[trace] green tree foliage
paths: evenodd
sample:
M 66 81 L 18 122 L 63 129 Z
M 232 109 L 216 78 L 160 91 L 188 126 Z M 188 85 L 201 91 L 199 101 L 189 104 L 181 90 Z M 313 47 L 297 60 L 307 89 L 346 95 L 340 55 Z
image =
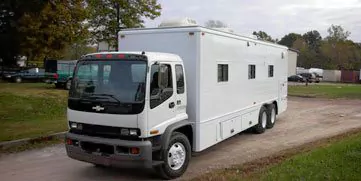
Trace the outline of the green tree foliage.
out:
M 95 43 L 99 41 L 107 41 L 115 45 L 116 41 L 115 37 L 117 32 L 121 28 L 142 27 L 145 18 L 153 19 L 159 16 L 161 7 L 156 0 L 41 0 L 2 0 L 0 3 L 0 40 L 1 44 L 0 53 L 0 58 L 4 60 L 6 65 L 16 64 L 15 56 L 26 56 L 31 63 L 38 62 L 42 62 L 44 58 L 48 57 L 52 58 L 79 57 L 79 54 L 93 50 L 89 46 L 90 43 Z M 119 8 L 120 27 L 118 27 L 117 16 L 116 18 L 118 6 Z
M 290 33 L 286 35 L 278 42 L 278 43 L 285 46 L 290 47 L 292 47 L 295 41 L 300 38 L 303 37 L 299 34 L 294 33 Z
M 81 0 L 53 0 L 45 3 L 41 11 L 37 12 L 26 12 L 19 21 L 19 32 L 22 34 L 23 38 L 20 43 L 21 53 L 27 57 L 29 62 L 30 61 L 42 62 L 44 58 L 48 57 L 55 58 L 61 58 L 63 51 L 67 45 L 79 40 L 80 37 L 84 37 L 87 33 L 87 28 L 83 24 L 83 22 L 86 18 L 86 11 L 84 7 L 84 2 Z
M 343 41 L 347 40 L 347 39 L 351 33 L 349 31 L 345 31 L 340 25 L 331 25 L 331 27 L 327 30 L 329 34 L 326 38 L 327 40 L 332 41 Z
M 72 44 L 67 46 L 64 51 L 63 56 L 64 56 L 63 59 L 68 60 L 75 60 L 79 59 L 82 55 L 90 53 L 92 53 L 96 52 L 96 47 L 89 46 L 87 41 L 84 41 L 75 43 Z
M 144 18 L 154 19 L 160 15 L 161 5 L 155 0 L 87 0 L 88 7 L 89 13 L 89 23 L 91 30 L 93 40 L 97 42 L 101 41 L 105 41 L 114 46 L 116 46 L 116 35 L 118 31 L 122 28 L 130 28 L 143 27 Z M 118 27 L 117 16 L 117 9 L 119 8 L 120 27 Z
M 253 34 L 254 35 L 258 38 L 256 39 L 272 42 L 276 42 L 276 41 L 272 39 L 272 37 L 265 32 L 263 31 L 257 31 L 259 32 L 254 31 Z
M 315 30 L 307 32 L 303 36 L 303 38 L 308 47 L 309 48 L 314 51 L 318 52 L 321 45 L 322 38 L 319 32 Z
M 298 59 L 298 66 L 308 68 L 315 67 L 313 68 L 334 69 L 340 69 L 359 70 L 361 67 L 361 48 L 360 44 L 351 41 L 347 39 L 351 32 L 346 31 L 340 26 L 336 25 L 332 25 L 328 30 L 329 35 L 323 40 L 320 35 L 317 31 L 312 31 L 305 33 L 302 37 L 298 37 L 293 43 L 291 47 L 300 51 Z M 287 35 L 281 39 L 285 40 Z
M 26 12 L 27 13 L 36 12 L 41 10 L 44 4 L 42 1 L 34 0 L 4 0 L 0 2 L 0 57 L 5 65 L 14 65 L 17 63 L 14 60 L 15 57 L 20 54 L 20 42 L 22 41 L 23 35 L 19 32 L 18 27 L 19 27 L 18 22 Z

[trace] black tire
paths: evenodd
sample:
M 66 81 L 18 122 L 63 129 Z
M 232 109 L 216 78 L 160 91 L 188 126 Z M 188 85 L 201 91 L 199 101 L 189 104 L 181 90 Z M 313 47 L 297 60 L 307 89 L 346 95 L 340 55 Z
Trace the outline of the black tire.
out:
M 174 132 L 171 136 L 169 143 L 166 150 L 162 153 L 162 161 L 164 161 L 164 163 L 156 167 L 155 168 L 157 172 L 162 178 L 167 179 L 173 179 L 181 176 L 186 170 L 188 166 L 191 155 L 191 148 L 190 143 L 187 137 L 183 134 L 178 132 Z M 182 144 L 184 149 L 185 149 L 185 159 L 183 163 L 179 169 L 175 170 L 169 165 L 168 160 L 170 156 L 169 152 L 172 146 L 176 146 L 178 144 Z
M 67 80 L 64 86 L 65 91 L 66 90 L 70 90 L 71 86 L 71 80 L 69 80 L 71 79 Z
M 268 129 L 273 128 L 276 120 L 276 108 L 274 104 L 272 104 L 268 106 L 268 111 L 267 109 L 268 114 L 267 119 L 267 123 L 266 128 Z
M 263 105 L 260 110 L 258 120 L 258 124 L 254 126 L 255 127 L 253 129 L 254 133 L 259 134 L 264 133 L 266 129 L 267 121 L 268 113 L 267 115 L 267 110 Z M 263 117 L 264 116 L 266 116 L 266 122 L 264 122 Z
M 22 78 L 18 76 L 16 77 L 14 77 L 14 82 L 17 83 L 21 83 L 22 82 Z
M 58 88 L 58 89 L 63 87 L 63 85 L 59 83 L 55 83 L 55 87 Z
M 93 163 L 94 167 L 99 168 L 107 168 L 107 166 L 99 164 L 94 164 Z

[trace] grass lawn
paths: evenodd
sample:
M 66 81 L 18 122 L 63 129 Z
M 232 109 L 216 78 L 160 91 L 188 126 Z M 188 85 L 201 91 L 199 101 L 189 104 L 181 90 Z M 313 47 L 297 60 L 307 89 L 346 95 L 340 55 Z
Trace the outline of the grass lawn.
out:
M 288 87 L 288 95 L 293 96 L 311 97 L 328 98 L 338 98 L 357 99 L 361 99 L 361 84 L 312 84 L 308 86 L 303 85 L 291 86 Z
M 260 167 L 251 164 L 251 167 L 256 167 L 251 173 L 247 173 L 247 168 L 242 168 L 242 166 L 226 170 L 216 171 L 193 180 L 199 181 L 208 180 L 231 180 L 235 181 L 252 180 L 262 180 L 266 181 L 271 180 L 283 181 L 294 180 L 305 180 L 309 181 L 330 180 L 361 180 L 361 169 L 360 165 L 361 161 L 361 132 L 348 136 L 337 141 L 332 141 L 317 148 L 310 151 L 295 155 L 280 162 L 276 160 L 278 158 L 273 158 L 276 164 L 263 163 L 265 165 L 269 164 L 271 166 L 263 166 L 259 163 Z M 269 160 L 264 161 L 269 163 Z
M 67 95 L 67 91 L 63 90 L 58 90 L 54 88 L 54 85 L 50 85 L 43 83 L 23 83 L 19 84 L 11 83 L 6 83 L 2 82 L 0 85 L 0 141 L 7 141 L 17 139 L 33 137 L 63 131 L 67 129 L 66 117 Z

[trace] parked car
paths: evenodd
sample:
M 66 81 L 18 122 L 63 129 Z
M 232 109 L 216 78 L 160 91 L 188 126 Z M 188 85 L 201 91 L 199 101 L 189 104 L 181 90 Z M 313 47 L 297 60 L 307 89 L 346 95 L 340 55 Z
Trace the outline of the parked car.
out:
M 17 72 L 11 72 L 13 71 L 3 73 L 3 79 L 10 81 L 17 82 L 15 83 L 20 83 L 24 81 L 29 81 L 36 82 L 43 81 L 43 80 L 45 76 L 44 69 L 36 68 L 31 68 L 29 69 L 21 70 Z
M 315 75 L 314 73 L 300 73 L 302 74 L 298 74 L 300 75 L 306 79 L 306 81 L 311 82 L 309 83 L 316 82 L 314 83 L 319 83 L 321 79 L 320 78 L 320 77 Z
M 58 88 L 63 88 L 67 90 L 69 90 L 70 89 L 71 81 L 73 73 L 77 60 L 46 60 L 44 63 L 45 70 L 46 74 L 45 73 L 46 77 L 45 81 L 50 84 L 54 84 Z
M 288 76 L 288 81 L 293 82 L 304 82 L 307 80 L 305 78 L 300 75 L 293 75 L 289 77 Z

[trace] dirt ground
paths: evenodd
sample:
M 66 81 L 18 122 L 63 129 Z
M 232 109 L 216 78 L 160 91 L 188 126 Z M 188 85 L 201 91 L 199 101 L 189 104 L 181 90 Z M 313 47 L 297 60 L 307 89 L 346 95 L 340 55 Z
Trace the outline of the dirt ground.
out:
M 181 179 L 187 180 L 206 173 L 218 168 L 223 168 L 244 163 L 267 156 L 275 154 L 282 150 L 289 149 L 313 141 L 347 132 L 355 128 L 361 128 L 361 100 L 328 100 L 297 98 L 290 98 L 287 111 L 278 117 L 275 127 L 260 135 L 245 133 L 235 136 L 201 153 L 194 155 L 187 171 Z M 73 160 L 67 157 L 63 145 L 56 145 L 56 146 L 13 154 L 0 157 L 0 174 L 1 180 L 8 181 L 26 180 L 49 181 L 70 181 L 75 180 L 79 181 L 96 180 L 148 180 L 157 179 L 152 170 L 126 169 L 107 169 L 97 168 L 90 164 Z

